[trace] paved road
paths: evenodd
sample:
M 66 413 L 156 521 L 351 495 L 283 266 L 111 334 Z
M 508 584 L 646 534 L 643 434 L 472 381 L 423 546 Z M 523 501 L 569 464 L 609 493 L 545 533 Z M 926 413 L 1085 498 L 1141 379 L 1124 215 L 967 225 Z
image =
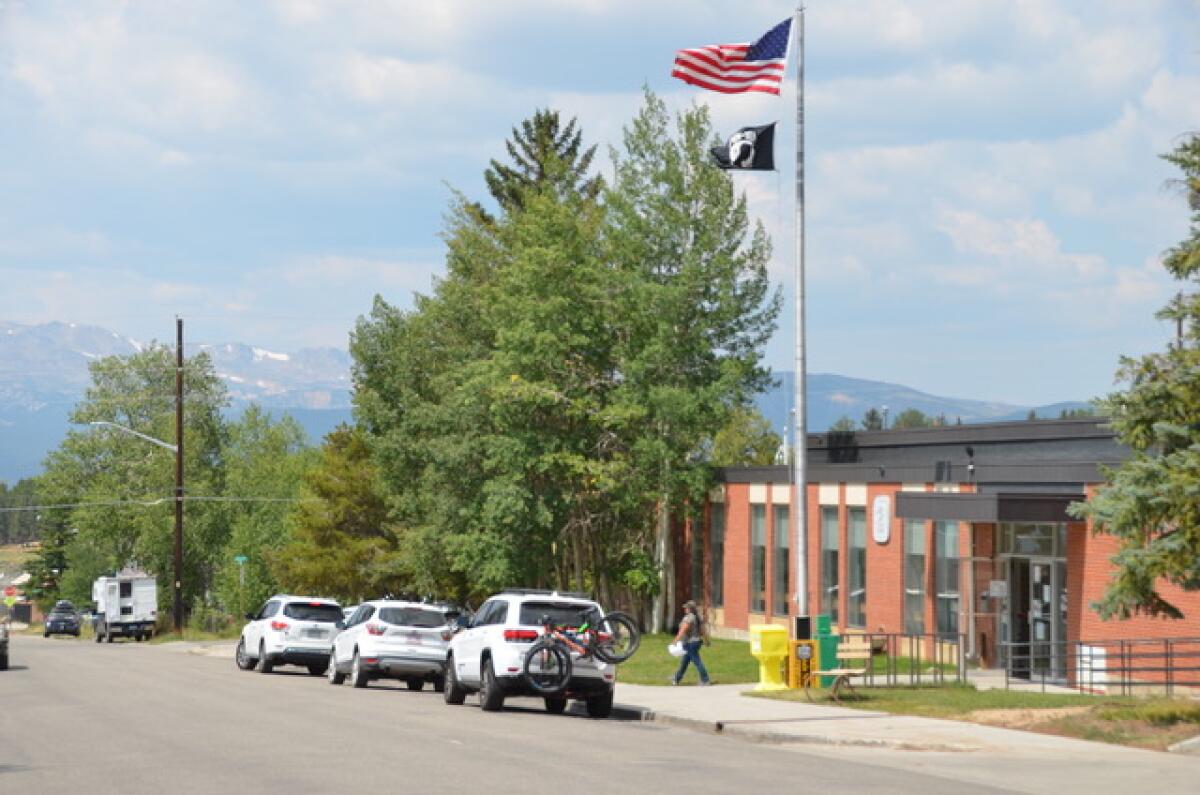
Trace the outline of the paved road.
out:
M 166 647 L 120 642 L 99 645 L 72 639 L 22 636 L 14 640 L 12 670 L 0 674 L 0 792 L 73 793 L 215 793 L 450 792 L 527 793 L 538 789 L 606 793 L 688 792 L 715 793 L 766 791 L 790 780 L 823 793 L 962 793 L 963 782 L 928 774 L 876 767 L 859 758 L 844 759 L 644 723 L 546 715 L 536 701 L 519 699 L 501 714 L 482 713 L 471 698 L 463 707 L 449 707 L 431 690 L 415 693 L 381 682 L 365 690 L 337 687 L 301 672 L 266 675 L 237 671 L 229 660 L 193 655 Z M 1002 792 L 972 784 L 971 793 Z

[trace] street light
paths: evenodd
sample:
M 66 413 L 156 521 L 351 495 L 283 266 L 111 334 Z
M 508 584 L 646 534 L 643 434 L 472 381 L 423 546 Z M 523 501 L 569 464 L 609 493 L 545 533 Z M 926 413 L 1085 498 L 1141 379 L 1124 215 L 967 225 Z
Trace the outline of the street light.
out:
M 184 497 L 182 435 L 181 429 L 177 426 L 177 444 L 171 444 L 114 422 L 104 421 L 90 421 L 90 425 L 114 428 L 175 453 L 176 461 L 174 571 L 173 604 L 173 623 L 175 632 L 182 632 L 182 549 L 183 527 L 183 498 Z

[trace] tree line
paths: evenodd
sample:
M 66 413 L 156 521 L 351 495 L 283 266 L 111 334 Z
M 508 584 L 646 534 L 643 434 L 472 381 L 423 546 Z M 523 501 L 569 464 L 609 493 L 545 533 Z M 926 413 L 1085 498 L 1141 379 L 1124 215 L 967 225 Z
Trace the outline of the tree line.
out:
M 494 159 L 485 173 L 489 204 L 455 191 L 445 219 L 445 273 L 406 310 L 379 295 L 351 332 L 355 420 L 309 449 L 297 424 L 253 408 L 237 419 L 227 418 L 228 395 L 204 353 L 189 358 L 186 373 L 184 595 L 194 612 L 237 612 L 282 589 L 354 599 L 382 595 L 433 595 L 471 602 L 500 587 L 519 585 L 582 589 L 664 624 L 672 578 L 671 521 L 697 513 L 712 485 L 712 467 L 772 458 L 780 444 L 750 400 L 772 382 L 761 352 L 775 325 L 781 299 L 767 281 L 770 241 L 727 175 L 706 162 L 716 138 L 705 107 L 692 107 L 673 117 L 650 92 L 610 153 L 611 180 L 599 177 L 575 121 L 541 110 L 513 130 L 506 163 Z M 170 571 L 172 531 L 170 454 L 127 435 L 91 430 L 69 432 L 36 481 L 39 501 L 66 506 L 43 511 L 39 524 L 44 543 L 33 576 L 43 600 L 66 596 L 88 602 L 92 578 L 132 561 L 159 576 Z M 166 440 L 172 438 L 171 352 L 154 344 L 138 354 L 91 363 L 92 386 L 71 415 L 74 423 L 108 420 Z

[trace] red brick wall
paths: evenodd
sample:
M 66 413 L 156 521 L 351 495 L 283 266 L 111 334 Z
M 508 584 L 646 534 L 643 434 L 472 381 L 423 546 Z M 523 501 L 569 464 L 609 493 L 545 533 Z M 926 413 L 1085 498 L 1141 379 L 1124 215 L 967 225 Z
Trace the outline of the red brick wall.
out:
M 867 491 L 867 555 L 866 630 L 877 632 L 903 632 L 903 521 L 895 518 L 896 494 L 900 488 L 898 484 L 871 484 Z M 875 498 L 881 495 L 889 496 L 891 506 L 891 516 L 889 539 L 885 544 L 879 544 L 874 540 L 873 509 Z
M 1068 639 L 1084 641 L 1151 638 L 1200 637 L 1200 592 L 1186 592 L 1175 586 L 1163 584 L 1160 589 L 1161 596 L 1184 612 L 1185 619 L 1156 618 L 1140 616 L 1125 620 L 1102 620 L 1090 605 L 1102 597 L 1112 577 L 1114 569 L 1111 558 L 1119 550 L 1119 540 L 1112 536 L 1092 533 L 1090 522 L 1069 524 L 1067 563 L 1068 579 Z M 1095 486 L 1090 486 L 1087 491 L 1089 498 L 1094 495 Z
M 724 603 L 725 626 L 737 629 L 746 629 L 748 625 L 749 575 L 749 550 L 750 546 L 749 527 L 749 486 L 745 484 L 729 484 L 726 490 L 726 527 L 724 547 L 725 576 Z

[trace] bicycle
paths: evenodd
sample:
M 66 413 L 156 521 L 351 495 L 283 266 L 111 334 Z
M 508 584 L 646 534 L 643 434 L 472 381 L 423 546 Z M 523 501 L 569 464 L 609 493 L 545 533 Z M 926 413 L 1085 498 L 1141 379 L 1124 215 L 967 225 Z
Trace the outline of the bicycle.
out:
M 531 688 L 543 696 L 557 695 L 567 688 L 573 668 L 572 654 L 581 659 L 595 658 L 610 664 L 618 664 L 631 658 L 640 645 L 640 634 L 632 618 L 622 613 L 614 612 L 597 618 L 595 622 L 587 621 L 577 628 L 555 627 L 549 615 L 542 618 L 542 634 L 527 651 L 523 665 L 523 672 Z

